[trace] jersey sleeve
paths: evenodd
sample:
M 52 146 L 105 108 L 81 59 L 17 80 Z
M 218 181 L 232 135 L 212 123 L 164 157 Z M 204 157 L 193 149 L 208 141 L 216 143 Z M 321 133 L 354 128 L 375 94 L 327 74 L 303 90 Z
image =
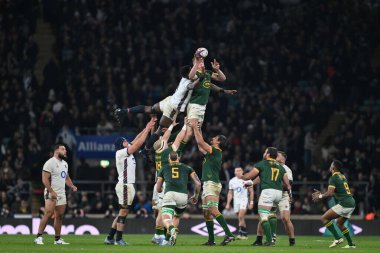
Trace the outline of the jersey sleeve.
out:
M 120 159 L 124 159 L 128 157 L 129 156 L 128 149 L 129 148 L 123 148 L 125 149 L 118 150 L 116 153 L 116 157 Z
M 229 181 L 228 190 L 233 190 L 233 187 L 232 180 Z
M 160 169 L 162 170 L 159 170 L 157 177 L 157 179 L 160 178 L 163 180 L 164 180 L 163 173 L 164 168 L 164 167 Z
M 259 162 L 254 164 L 254 168 L 258 169 L 260 173 L 262 171 L 263 167 L 263 161 L 261 161 Z
M 332 177 L 330 177 L 329 181 L 329 185 L 327 186 L 331 187 L 330 186 L 335 188 L 336 186 L 336 179 L 333 175 Z
M 52 168 L 51 163 L 49 159 L 48 161 L 46 161 L 43 167 L 43 171 L 50 173 L 52 173 L 53 166 Z

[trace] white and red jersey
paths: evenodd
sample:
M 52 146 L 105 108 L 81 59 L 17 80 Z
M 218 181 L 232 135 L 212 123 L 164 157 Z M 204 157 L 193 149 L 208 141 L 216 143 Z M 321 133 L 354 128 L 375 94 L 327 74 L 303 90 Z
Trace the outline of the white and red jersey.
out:
M 119 183 L 128 184 L 126 183 L 131 184 L 135 183 L 136 167 L 136 162 L 133 154 L 128 154 L 128 147 L 117 151 L 115 156 L 116 158 L 116 166 L 118 174 L 118 179 Z

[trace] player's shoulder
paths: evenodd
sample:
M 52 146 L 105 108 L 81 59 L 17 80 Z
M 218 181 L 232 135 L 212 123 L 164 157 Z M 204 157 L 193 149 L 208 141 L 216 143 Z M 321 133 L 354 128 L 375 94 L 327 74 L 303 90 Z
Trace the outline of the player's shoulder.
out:
M 128 147 L 121 149 L 116 151 L 116 157 L 123 156 L 121 155 L 125 156 L 129 156 L 128 149 Z

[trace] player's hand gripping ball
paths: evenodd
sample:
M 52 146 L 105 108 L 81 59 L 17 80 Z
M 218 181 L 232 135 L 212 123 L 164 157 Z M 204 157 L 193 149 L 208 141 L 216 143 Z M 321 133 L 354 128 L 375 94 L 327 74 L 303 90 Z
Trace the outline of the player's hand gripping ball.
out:
M 207 57 L 208 54 L 208 50 L 205 48 L 198 48 L 195 53 L 195 56 L 198 57 L 203 57 L 203 58 Z

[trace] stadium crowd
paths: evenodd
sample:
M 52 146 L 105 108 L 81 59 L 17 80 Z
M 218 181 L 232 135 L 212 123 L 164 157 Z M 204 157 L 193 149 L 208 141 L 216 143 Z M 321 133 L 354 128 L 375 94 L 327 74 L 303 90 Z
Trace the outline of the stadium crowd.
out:
M 141 104 L 153 105 L 174 91 L 178 83 L 180 66 L 190 63 L 195 49 L 200 46 L 208 47 L 210 54 L 205 63 L 215 58 L 221 62 L 221 69 L 226 73 L 227 81 L 218 85 L 239 90 L 239 94 L 233 98 L 213 93 L 208 103 L 203 130 L 208 137 L 220 132 L 230 137 L 230 146 L 224 153 L 224 163 L 221 172 L 224 181 L 232 179 L 234 167 L 242 165 L 248 170 L 261 159 L 264 148 L 271 145 L 285 151 L 289 158 L 288 162 L 297 181 L 327 181 L 330 158 L 337 157 L 344 161 L 350 180 L 369 182 L 367 199 L 364 191 L 352 189 L 359 203 L 369 202 L 366 212 L 380 209 L 380 194 L 378 161 L 380 149 L 378 108 L 374 106 L 379 85 L 370 65 L 374 49 L 380 41 L 374 15 L 379 6 L 367 4 L 373 1 L 310 1 L 287 5 L 285 1 L 232 1 L 224 0 L 200 1 L 123 1 L 119 0 L 79 1 L 46 1 L 52 11 L 44 14 L 44 19 L 53 25 L 57 41 L 54 56 L 44 68 L 44 83 L 37 83 L 34 72 L 38 51 L 33 35 L 38 14 L 35 8 L 22 7 L 21 1 L 6 2 L 5 11 L 0 20 L 0 56 L 5 60 L 0 62 L 1 96 L 0 110 L 1 130 L 0 171 L 1 213 L 16 213 L 19 206 L 30 205 L 27 198 L 7 191 L 21 180 L 39 181 L 42 164 L 49 156 L 49 148 L 55 141 L 63 141 L 71 151 L 75 146 L 75 135 L 88 133 L 107 134 L 115 131 L 116 126 L 110 113 L 110 105 L 115 104 L 125 107 Z M 97 193 L 89 194 L 84 191 L 68 196 L 68 213 L 79 217 L 91 212 L 112 215 L 116 209 L 114 195 L 101 196 Z M 301 184 L 295 186 L 296 197 L 292 212 L 302 214 L 319 213 L 327 207 L 311 203 L 311 189 Z M 318 137 L 332 115 L 337 112 L 345 114 L 346 119 L 335 136 L 322 145 L 322 163 L 317 162 Z M 187 145 L 183 160 L 199 172 L 202 158 L 194 142 Z M 151 214 L 150 196 L 140 193 L 134 204 L 135 213 L 142 217 Z M 131 129 L 142 128 L 144 117 L 129 116 L 123 124 Z M 146 181 L 154 182 L 154 168 L 145 163 Z M 101 180 L 113 180 L 112 176 L 105 175 Z M 189 212 L 197 213 L 201 209 L 194 209 Z

